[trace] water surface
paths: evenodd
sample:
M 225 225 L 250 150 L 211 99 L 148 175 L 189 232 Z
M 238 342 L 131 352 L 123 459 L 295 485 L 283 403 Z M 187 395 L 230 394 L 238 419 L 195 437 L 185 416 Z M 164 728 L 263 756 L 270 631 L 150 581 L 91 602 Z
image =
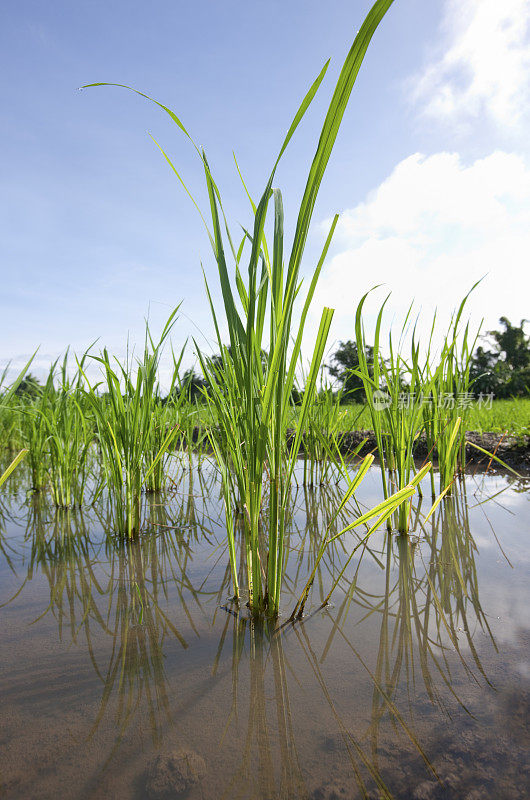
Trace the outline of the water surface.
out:
M 469 476 L 426 524 L 422 521 L 430 503 L 426 498 L 414 512 L 414 532 L 409 538 L 377 532 L 351 558 L 329 606 L 320 605 L 361 538 L 353 533 L 335 542 L 318 573 L 303 620 L 291 625 L 287 619 L 310 571 L 323 530 L 339 495 L 336 486 L 294 491 L 282 616 L 277 624 L 258 625 L 228 600 L 230 585 L 218 485 L 206 468 L 185 479 L 163 497 L 146 497 L 146 530 L 136 542 L 121 543 L 109 536 L 104 507 L 59 513 L 37 496 L 26 495 L 23 485 L 3 501 L 0 546 L 0 614 L 1 670 L 0 796 L 7 798 L 145 798 L 163 796 L 149 776 L 170 755 L 187 758 L 193 775 L 184 792 L 166 796 L 206 800 L 221 798 L 394 798 L 474 800 L 528 797 L 529 637 L 530 485 L 502 476 Z M 359 493 L 360 506 L 380 500 L 379 475 L 373 469 Z

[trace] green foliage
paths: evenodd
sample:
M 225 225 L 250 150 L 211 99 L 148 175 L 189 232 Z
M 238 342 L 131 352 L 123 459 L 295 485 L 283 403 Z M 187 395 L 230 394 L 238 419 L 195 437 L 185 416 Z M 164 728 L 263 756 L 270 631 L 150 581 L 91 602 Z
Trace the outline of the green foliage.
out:
M 379 455 L 384 496 L 388 497 L 391 486 L 400 490 L 409 484 L 415 472 L 414 456 L 416 443 L 421 434 L 425 432 L 430 455 L 437 449 L 440 471 L 441 489 L 448 492 L 456 472 L 465 465 L 465 411 L 460 409 L 456 399 L 469 393 L 469 374 L 472 345 L 469 340 L 469 331 L 467 325 L 460 340 L 460 323 L 467 295 L 454 316 L 438 357 L 434 359 L 432 347 L 436 316 L 433 321 L 425 355 L 421 350 L 416 337 L 416 323 L 412 324 L 410 354 L 406 357 L 402 349 L 410 323 L 411 305 L 402 325 L 397 350 L 390 331 L 388 341 L 388 357 L 383 357 L 380 343 L 383 315 L 388 296 L 380 307 L 375 330 L 372 365 L 367 362 L 363 315 L 363 308 L 367 295 L 359 303 L 356 315 L 356 337 L 360 363 L 356 373 L 363 382 Z M 399 509 L 397 527 L 400 532 L 408 532 L 409 522 L 407 510 L 404 503 Z
M 207 384 L 202 375 L 195 372 L 194 368 L 189 368 L 184 374 L 181 381 L 175 385 L 169 395 L 174 401 L 183 394 L 189 401 L 201 400 L 207 388 Z
M 6 377 L 9 367 L 9 363 L 0 377 L 0 390 L 4 390 L 0 395 L 0 415 L 2 422 L 2 428 L 9 431 L 10 437 L 3 441 L 9 448 L 11 435 L 13 431 L 15 421 L 18 420 L 17 414 L 13 412 L 13 408 L 11 404 L 16 392 L 35 355 L 32 355 L 15 380 L 6 391 L 4 388 Z M 0 486 L 2 486 L 18 465 L 23 460 L 27 454 L 27 449 L 23 448 L 0 475 Z M 7 417 L 7 425 L 5 423 Z
M 530 398 L 520 398 L 506 400 L 494 400 L 490 403 L 476 403 L 470 409 L 468 417 L 468 430 L 475 431 L 482 433 L 489 432 L 506 433 L 517 437 L 530 436 Z
M 356 371 L 360 365 L 359 356 L 357 348 L 357 342 L 350 340 L 339 342 L 339 346 L 331 358 L 332 363 L 328 367 L 330 374 L 340 382 L 342 390 L 342 401 L 363 402 L 366 398 L 363 382 Z M 366 345 L 365 356 L 365 360 L 369 367 L 373 362 L 373 347 Z
M 36 377 L 29 371 L 20 382 L 14 393 L 18 397 L 34 398 L 40 393 L 41 385 Z
M 233 514 L 230 508 L 235 487 L 244 514 L 243 519 L 249 605 L 253 614 L 278 615 L 283 572 L 285 516 L 290 490 L 290 483 L 314 392 L 333 312 L 329 308 L 323 311 L 294 438 L 286 445 L 287 422 L 306 318 L 337 220 L 336 216 L 302 302 L 302 315 L 297 325 L 293 318 L 294 303 L 300 296 L 300 268 L 317 195 L 352 90 L 369 43 L 393 0 L 377 0 L 365 19 L 342 68 L 322 128 L 298 213 L 291 250 L 284 254 L 284 212 L 281 192 L 272 186 L 279 161 L 320 86 L 328 66 L 324 66 L 304 98 L 287 133 L 257 207 L 250 198 L 254 221 L 236 249 L 225 218 L 220 194 L 204 152 L 194 145 L 203 167 L 210 206 L 211 229 L 203 217 L 218 269 L 230 346 L 223 346 L 217 314 L 207 287 L 220 353 L 219 362 L 199 355 L 219 427 L 212 430 L 211 441 L 223 479 L 234 593 L 239 594 L 235 557 Z M 264 539 L 262 525 L 264 479 L 268 479 L 268 541 Z M 269 252 L 264 234 L 270 203 L 273 207 L 273 247 Z M 192 142 L 190 135 L 176 114 L 158 101 L 154 101 Z M 183 180 L 165 152 L 160 149 L 179 181 Z M 227 258 L 232 257 L 235 271 L 231 279 Z M 244 252 L 248 257 L 247 271 L 241 272 Z
M 89 411 L 83 403 L 82 375 L 80 370 L 75 373 L 73 379 L 69 379 L 67 351 L 59 368 L 56 361 L 51 367 L 44 385 L 33 384 L 35 391 L 25 391 L 20 394 L 18 404 L 20 415 L 20 437 L 27 451 L 33 491 L 40 491 L 49 486 L 56 507 L 74 507 L 82 504 L 88 476 L 88 456 L 94 433 L 93 420 Z
M 395 485 L 400 490 L 407 486 L 415 470 L 414 461 L 414 445 L 422 427 L 422 400 L 418 390 L 420 385 L 419 352 L 413 337 L 411 350 L 412 364 L 408 364 L 401 352 L 395 352 L 391 332 L 389 338 L 390 359 L 383 358 L 380 343 L 381 329 L 384 309 L 388 298 L 383 303 L 378 314 L 375 332 L 372 364 L 368 363 L 366 356 L 367 350 L 363 320 L 363 309 L 368 293 L 361 300 L 357 308 L 355 322 L 357 350 L 360 363 L 356 373 L 363 383 L 379 456 L 384 497 L 389 498 L 391 486 Z M 397 524 L 400 533 L 408 530 L 408 508 L 403 504 L 400 509 Z M 409 315 L 402 326 L 405 331 Z
M 494 394 L 497 398 L 520 397 L 530 394 L 530 336 L 525 335 L 524 326 L 527 320 L 522 320 L 520 326 L 512 326 L 509 320 L 504 315 L 499 321 L 504 330 L 489 331 L 485 337 L 491 340 L 493 348 L 489 350 L 479 346 L 473 356 L 471 364 L 470 373 L 475 395 Z
M 424 421 L 428 447 L 430 451 L 437 449 L 440 477 L 440 489 L 449 493 L 456 474 L 463 471 L 466 457 L 465 440 L 472 395 L 470 374 L 472 355 L 478 334 L 471 341 L 469 331 L 469 322 L 461 332 L 461 322 L 464 308 L 470 293 L 467 294 L 453 316 L 435 368 L 431 367 L 431 347 L 435 324 L 435 318 L 433 322 L 424 371 L 424 379 L 434 375 L 427 402 L 424 406 Z M 432 474 L 432 492 L 434 496 L 434 478 Z
M 151 479 L 156 483 L 155 471 L 178 432 L 176 426 L 166 430 L 163 424 L 164 417 L 157 414 L 161 404 L 157 374 L 161 349 L 171 330 L 178 307 L 170 316 L 162 332 L 159 342 L 155 344 L 147 327 L 143 356 L 135 365 L 128 359 L 124 365 L 115 360 L 118 368 L 113 368 L 113 361 L 105 348 L 99 357 L 91 357 L 103 367 L 103 382 L 92 386 L 86 378 L 88 389 L 85 396 L 96 421 L 98 443 L 102 460 L 103 486 L 108 491 L 111 504 L 113 529 L 117 534 L 132 537 L 140 532 L 142 520 L 141 493 Z M 106 394 L 103 398 L 98 392 L 102 386 Z
M 68 376 L 68 352 L 64 357 L 59 374 L 59 385 L 57 389 L 53 388 L 53 369 L 47 383 L 47 391 L 43 392 L 41 406 L 39 410 L 47 433 L 46 448 L 50 486 L 56 507 L 68 508 L 82 505 L 88 474 L 88 456 L 94 433 L 93 419 L 83 402 L 83 380 L 82 375 L 83 357 L 78 371 L 72 381 Z
M 518 398 L 506 400 L 495 400 L 491 402 L 474 402 L 467 411 L 467 422 L 465 427 L 468 431 L 505 433 L 516 436 L 530 435 L 530 399 Z M 343 406 L 342 427 L 344 431 L 365 431 L 371 428 L 371 421 L 370 410 L 366 404 L 347 404 Z
M 27 401 L 21 405 L 21 437 L 25 447 L 28 451 L 28 461 L 31 477 L 31 487 L 33 491 L 40 491 L 45 487 L 47 478 L 48 458 L 47 440 L 48 436 L 48 429 L 44 412 L 46 405 L 45 395 L 43 391 L 33 402 Z

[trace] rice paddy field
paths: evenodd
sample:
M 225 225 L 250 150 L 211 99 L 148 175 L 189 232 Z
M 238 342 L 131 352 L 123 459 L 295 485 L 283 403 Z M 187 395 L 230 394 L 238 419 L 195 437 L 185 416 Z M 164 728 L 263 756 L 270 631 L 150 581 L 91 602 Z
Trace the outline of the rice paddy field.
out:
M 208 198 L 208 213 L 201 213 L 219 280 L 220 300 L 205 286 L 218 355 L 211 357 L 192 342 L 206 391 L 195 399 L 182 367 L 185 350 L 175 346 L 179 306 L 159 333 L 146 328 L 143 349 L 123 360 L 104 350 L 66 356 L 52 364 L 44 385 L 23 386 L 29 362 L 15 381 L 0 383 L 0 613 L 2 724 L 0 738 L 0 795 L 11 800 L 70 798 L 301 800 L 524 800 L 528 795 L 529 630 L 530 476 L 477 445 L 487 469 L 468 468 L 468 431 L 507 432 L 527 441 L 530 400 L 474 404 L 470 366 L 478 335 L 466 317 L 466 295 L 441 333 L 433 318 L 430 337 L 419 342 L 411 309 L 396 340 L 382 303 L 369 349 L 361 297 L 352 324 L 366 404 L 347 407 L 321 376 L 334 310 L 324 307 L 309 351 L 304 329 L 339 216 L 333 218 L 319 258 L 302 280 L 302 261 L 318 193 L 363 57 L 392 0 L 376 0 L 352 43 L 329 102 L 288 242 L 282 193 L 275 183 L 277 166 L 323 82 L 328 64 L 317 74 L 297 108 L 260 199 L 253 200 L 235 163 L 250 205 L 250 225 L 232 233 L 211 165 L 174 111 L 134 89 L 143 101 L 153 102 L 197 155 Z M 357 429 L 372 431 L 373 450 L 365 455 L 361 445 L 344 454 L 343 435 Z M 159 369 L 164 348 L 173 355 L 171 386 L 162 392 Z M 183 178 L 161 145 L 155 142 L 180 184 Z

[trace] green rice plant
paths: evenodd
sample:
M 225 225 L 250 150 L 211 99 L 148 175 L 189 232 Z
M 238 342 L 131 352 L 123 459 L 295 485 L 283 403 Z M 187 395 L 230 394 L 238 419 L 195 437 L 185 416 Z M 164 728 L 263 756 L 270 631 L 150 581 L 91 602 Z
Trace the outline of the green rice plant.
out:
M 429 451 L 437 450 L 440 481 L 440 490 L 450 492 L 455 475 L 465 469 L 466 447 L 465 435 L 468 428 L 468 422 L 473 400 L 470 372 L 472 357 L 478 337 L 479 331 L 471 338 L 468 321 L 461 336 L 460 329 L 464 308 L 470 293 L 468 293 L 452 317 L 435 369 L 431 365 L 431 347 L 436 318 L 433 320 L 423 375 L 424 381 L 430 383 L 424 398 L 424 427 Z M 433 496 L 435 492 L 433 480 L 432 485 Z
M 22 380 L 34 357 L 34 354 L 28 361 L 18 376 L 8 389 L 0 396 L 0 418 L 2 418 L 7 408 L 9 416 L 12 414 L 11 403 L 16 391 Z M 24 459 L 28 452 L 28 448 L 23 448 L 0 475 L 0 486 L 2 486 L 16 468 L 20 462 Z M 3 387 L 9 365 L 4 370 L 0 378 L 0 390 Z
M 0 440 L 2 448 L 9 454 L 15 453 L 23 447 L 23 443 L 21 431 L 21 421 L 20 400 L 16 397 L 11 397 L 10 399 L 2 403 L 0 410 Z
M 39 492 L 44 488 L 47 482 L 48 452 L 47 442 L 48 438 L 48 429 L 43 411 L 46 402 L 45 398 L 46 386 L 35 402 L 27 401 L 21 404 L 21 432 L 24 445 L 28 452 L 28 462 L 31 478 L 31 491 Z
M 159 397 L 153 406 L 152 417 L 152 423 L 144 454 L 144 469 L 148 476 L 145 483 L 145 491 L 155 493 L 163 491 L 167 482 L 168 462 L 171 452 L 169 448 L 165 448 L 161 457 L 158 456 L 166 438 L 168 431 L 174 428 L 176 416 L 173 401 L 162 403 Z
M 384 496 L 389 497 L 391 490 L 400 491 L 409 484 L 416 472 L 414 453 L 416 443 L 424 428 L 424 398 L 430 396 L 443 365 L 425 378 L 425 366 L 421 360 L 419 344 L 416 340 L 414 327 L 412 333 L 410 360 L 406 360 L 401 351 L 402 340 L 406 334 L 411 312 L 410 307 L 403 324 L 397 350 L 394 345 L 392 333 L 389 334 L 388 358 L 384 357 L 381 347 L 381 329 L 384 310 L 388 297 L 384 301 L 377 316 L 373 352 L 373 364 L 369 364 L 366 357 L 366 344 L 362 313 L 367 294 L 361 299 L 357 309 L 355 326 L 357 346 L 359 354 L 359 368 L 354 372 L 362 379 L 378 449 Z M 405 533 L 409 528 L 410 503 L 404 502 L 399 509 L 396 521 L 398 532 Z
M 468 409 L 467 426 L 468 431 L 475 431 L 481 433 L 494 432 L 517 437 L 524 441 L 524 437 L 530 436 L 530 398 L 496 399 L 481 398 Z
M 253 211 L 253 224 L 236 249 L 226 221 L 219 190 L 214 180 L 204 151 L 194 145 L 203 166 L 210 205 L 211 231 L 203 217 L 218 269 L 230 344 L 229 348 L 222 343 L 218 318 L 207 285 L 207 290 L 221 355 L 220 364 L 201 356 L 201 366 L 210 387 L 211 401 L 216 410 L 219 429 L 216 452 L 224 481 L 233 476 L 244 514 L 248 601 L 252 614 L 278 615 L 284 564 L 285 519 L 292 477 L 316 383 L 333 314 L 331 309 L 324 309 L 313 351 L 306 389 L 292 442 L 286 446 L 286 432 L 296 368 L 301 348 L 306 318 L 338 218 L 334 218 L 320 258 L 313 271 L 305 297 L 301 297 L 300 267 L 317 196 L 355 80 L 372 37 L 393 0 L 376 0 L 355 39 L 341 71 L 325 119 L 300 206 L 290 253 L 284 255 L 284 213 L 281 191 L 272 187 L 278 163 L 323 80 L 328 64 L 321 71 L 304 98 L 287 133 L 259 203 L 255 205 L 249 196 Z M 265 227 L 271 200 L 273 207 L 273 243 L 270 253 L 265 236 Z M 268 538 L 262 530 L 264 481 L 269 485 L 267 510 Z M 182 132 L 193 141 L 179 118 L 166 105 L 153 101 L 166 112 Z M 234 259 L 235 294 L 226 259 L 230 252 Z M 247 247 L 249 251 L 246 283 L 243 277 L 242 260 Z M 295 300 L 300 301 L 302 310 L 298 325 L 294 320 Z M 231 520 L 227 520 L 231 551 L 235 552 Z M 178 172 L 162 148 L 158 146 L 177 177 L 182 182 Z M 234 595 L 238 594 L 237 573 L 232 565 Z M 228 486 L 224 493 L 227 500 L 231 493 Z
M 158 451 L 151 452 L 155 422 L 155 410 L 159 402 L 157 371 L 162 346 L 169 335 L 178 307 L 170 316 L 162 332 L 159 342 L 155 345 L 147 328 L 143 355 L 136 365 L 136 376 L 134 366 L 128 356 L 125 365 L 117 361 L 115 369 L 106 348 L 99 357 L 91 356 L 103 367 L 103 382 L 93 386 L 84 375 L 88 387 L 86 398 L 95 417 L 98 443 L 102 460 L 103 485 L 108 493 L 112 511 L 113 529 L 117 534 L 132 537 L 141 530 L 141 494 L 159 463 L 177 435 L 177 427 L 169 428 L 157 443 Z M 98 391 L 101 387 L 105 388 L 103 397 Z
M 201 415 L 203 411 L 203 404 L 196 399 L 183 405 L 181 412 L 181 432 L 180 445 L 182 452 L 186 454 L 188 462 L 188 471 L 192 473 L 194 460 L 200 470 L 205 458 L 209 451 L 209 444 L 208 429 L 201 421 Z M 209 426 L 216 424 L 210 420 Z
M 82 379 L 80 371 L 71 379 L 68 374 L 68 355 L 67 351 L 57 373 L 58 360 L 52 364 L 44 385 L 37 388 L 33 397 L 23 398 L 20 403 L 21 437 L 28 451 L 28 459 L 33 492 L 49 486 L 56 506 L 61 507 L 79 506 L 82 502 L 88 476 L 88 455 L 93 436 L 93 425 L 87 408 L 83 406 Z M 54 385 L 58 377 L 58 386 Z
M 68 375 L 68 351 L 59 369 L 59 386 L 52 391 L 54 375 L 54 369 L 52 369 L 47 385 L 50 389 L 44 393 L 40 413 L 47 431 L 46 445 L 49 483 L 55 505 L 59 508 L 82 506 L 88 476 L 88 454 L 94 435 L 93 419 L 84 405 L 82 388 L 83 382 L 82 370 L 86 355 L 82 358 L 76 375 L 71 380 Z
M 341 406 L 342 396 L 342 391 L 335 392 L 326 382 L 322 381 L 321 385 L 315 395 L 314 402 L 309 406 L 306 425 L 303 438 L 304 468 L 303 483 L 312 487 L 318 484 L 324 484 L 340 479 L 340 470 L 336 471 L 336 452 L 340 450 L 342 440 L 344 433 L 344 419 L 345 413 Z
M 173 400 L 173 406 L 179 422 L 179 437 L 177 442 L 179 449 L 188 461 L 187 466 L 190 476 L 193 470 L 194 459 L 200 469 L 208 448 L 208 427 L 217 424 L 210 414 L 206 420 L 204 416 L 205 403 L 196 397 L 192 397 L 190 390 L 190 385 L 193 374 L 190 370 L 182 379 L 178 373 L 178 366 L 175 365 L 173 380 L 174 388 L 170 394 Z
M 183 408 L 186 404 L 186 397 L 181 393 L 175 393 L 174 389 L 178 376 L 179 369 L 185 349 L 185 344 L 177 359 L 173 352 L 173 362 L 174 366 L 171 386 L 167 398 L 163 401 L 157 386 L 151 412 L 152 416 L 152 423 L 146 443 L 144 454 L 144 467 L 147 477 L 144 489 L 149 492 L 161 492 L 166 485 L 168 460 L 172 451 L 164 445 L 168 432 L 180 426 Z M 153 352 L 156 348 L 152 339 L 150 343 Z
M 416 322 L 412 326 L 410 357 L 404 358 L 401 345 L 407 334 L 412 307 L 408 311 L 400 333 L 400 343 L 396 350 L 390 331 L 387 358 L 381 352 L 381 328 L 387 297 L 379 311 L 376 324 L 373 364 L 368 364 L 365 351 L 360 351 L 359 368 L 355 372 L 363 381 L 379 454 L 385 497 L 391 488 L 399 489 L 408 484 L 415 471 L 414 454 L 419 437 L 425 433 L 429 459 L 437 452 L 440 477 L 440 492 L 449 492 L 455 476 L 465 468 L 465 435 L 469 410 L 473 398 L 470 389 L 470 368 L 472 355 L 478 334 L 472 340 L 468 323 L 461 334 L 462 315 L 469 293 L 454 314 L 437 357 L 432 354 L 436 320 L 434 316 L 427 345 L 423 354 L 416 336 Z M 362 316 L 366 294 L 359 304 L 356 316 L 356 335 L 358 349 L 366 344 Z M 405 505 L 400 509 L 397 526 L 400 533 L 408 530 L 408 512 Z M 431 473 L 431 491 L 435 496 L 434 473 Z

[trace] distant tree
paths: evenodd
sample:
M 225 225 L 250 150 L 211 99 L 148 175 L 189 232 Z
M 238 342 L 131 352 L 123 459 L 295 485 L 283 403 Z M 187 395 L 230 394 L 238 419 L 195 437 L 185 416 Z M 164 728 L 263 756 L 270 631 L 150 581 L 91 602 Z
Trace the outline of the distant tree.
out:
M 191 400 L 202 397 L 205 391 L 208 392 L 209 388 L 208 380 L 200 373 L 196 372 L 193 367 L 187 370 L 178 384 L 173 388 L 173 393 L 176 397 L 182 392 L 187 392 Z M 216 370 L 222 369 L 223 365 L 223 359 L 221 354 L 217 354 L 205 359 Z M 268 355 L 266 351 L 262 350 L 261 357 L 263 368 L 265 371 L 267 363 Z M 232 357 L 232 348 L 228 345 L 227 350 L 229 357 Z
M 39 393 L 42 387 L 37 378 L 31 373 L 27 373 L 16 389 L 15 394 L 20 397 L 25 397 L 29 399 L 35 398 Z
M 223 365 L 223 359 L 221 354 L 217 354 L 209 358 L 210 363 L 215 367 L 220 369 Z M 267 366 L 268 355 L 267 351 L 262 349 L 261 352 L 261 361 L 264 372 Z M 226 349 L 230 358 L 234 358 L 231 345 L 228 345 Z
M 470 378 L 472 381 L 472 387 L 475 394 L 493 394 L 497 395 L 500 381 L 499 374 L 495 370 L 498 358 L 498 355 L 492 351 L 486 350 L 480 345 L 473 355 L 470 368 Z
M 479 345 L 473 356 L 470 371 L 470 376 L 474 382 L 473 387 L 475 394 L 486 393 L 493 393 L 496 397 L 503 398 L 530 394 L 530 337 L 525 334 L 524 327 L 527 320 L 522 320 L 520 326 L 513 326 L 504 315 L 499 321 L 504 330 L 488 331 L 484 338 L 489 339 L 493 347 L 490 351 Z
M 359 367 L 359 356 L 356 342 L 349 340 L 344 342 L 341 341 L 338 348 L 331 358 L 332 363 L 327 367 L 331 375 L 341 383 L 344 399 L 351 401 L 364 401 L 365 397 L 364 387 L 361 379 L 351 371 Z M 373 362 L 373 348 L 370 346 L 366 346 L 366 358 L 369 365 Z
M 200 399 L 203 395 L 203 390 L 207 387 L 207 383 L 200 374 L 196 373 L 193 367 L 186 370 L 179 383 L 173 387 L 170 397 L 177 397 L 184 393 L 186 394 L 189 400 L 193 401 L 196 399 Z
M 291 402 L 295 405 L 301 405 L 303 401 L 304 394 L 304 390 L 297 387 L 298 386 L 293 386 L 291 393 Z

